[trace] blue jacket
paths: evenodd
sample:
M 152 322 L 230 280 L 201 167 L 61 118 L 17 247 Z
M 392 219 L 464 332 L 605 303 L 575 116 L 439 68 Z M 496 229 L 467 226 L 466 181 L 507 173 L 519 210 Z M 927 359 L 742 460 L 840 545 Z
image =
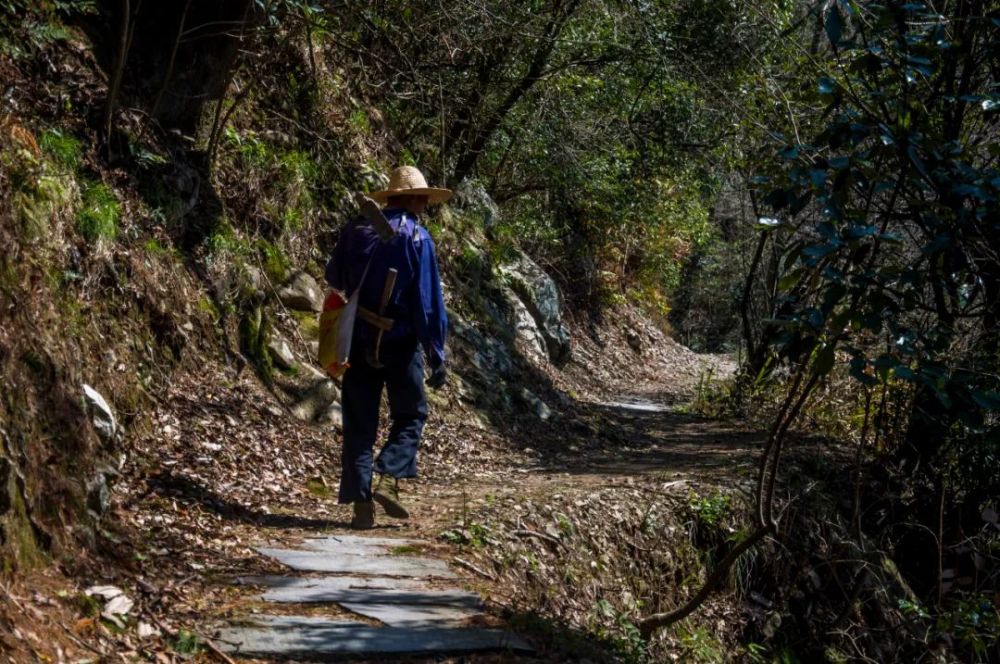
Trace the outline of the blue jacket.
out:
M 432 370 L 443 363 L 448 324 L 433 241 L 425 228 L 420 226 L 415 216 L 401 209 L 390 208 L 382 211 L 398 234 L 390 242 L 382 243 L 372 227 L 363 219 L 354 220 L 342 228 L 336 247 L 326 267 L 326 279 L 330 286 L 352 297 L 371 258 L 371 265 L 361 287 L 359 305 L 377 313 L 389 268 L 396 268 L 398 272 L 394 288 L 384 314 L 395 321 L 391 329 L 383 334 L 383 343 L 415 336 L 423 347 Z M 374 326 L 358 318 L 355 326 L 353 344 L 371 344 L 379 331 Z

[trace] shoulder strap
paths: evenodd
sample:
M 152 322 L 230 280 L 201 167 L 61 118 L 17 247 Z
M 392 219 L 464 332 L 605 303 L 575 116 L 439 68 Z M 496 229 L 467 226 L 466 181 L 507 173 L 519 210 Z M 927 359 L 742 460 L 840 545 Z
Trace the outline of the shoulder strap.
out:
M 371 254 L 368 260 L 364 270 L 357 286 L 355 292 L 359 293 L 365 281 L 368 274 L 373 261 L 375 255 L 378 250 L 379 245 L 376 245 Z

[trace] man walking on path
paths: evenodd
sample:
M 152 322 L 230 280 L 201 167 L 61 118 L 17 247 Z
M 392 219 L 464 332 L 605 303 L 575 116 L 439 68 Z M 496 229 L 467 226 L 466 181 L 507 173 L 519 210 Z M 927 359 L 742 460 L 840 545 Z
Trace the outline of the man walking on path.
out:
M 343 432 L 342 472 L 338 500 L 339 504 L 354 504 L 353 528 L 368 529 L 375 524 L 373 499 L 381 505 L 389 517 L 406 519 L 410 515 L 400 499 L 398 479 L 416 477 L 416 455 L 428 411 L 424 388 L 423 350 L 431 372 L 426 384 L 435 390 L 443 385 L 446 377 L 444 348 L 448 325 L 433 242 L 427 230 L 418 222 L 427 205 L 444 202 L 452 196 L 450 190 L 428 187 L 423 175 L 414 167 L 399 167 L 392 172 L 388 188 L 368 195 L 385 208 L 381 211 L 396 234 L 382 242 L 376 228 L 362 219 L 350 222 L 342 229 L 335 250 L 326 268 L 326 280 L 333 287 L 350 296 L 360 288 L 358 312 L 348 366 L 342 382 Z M 379 414 L 383 387 L 387 390 L 391 426 L 388 437 L 373 465 L 380 478 L 372 491 L 373 449 L 378 434 Z

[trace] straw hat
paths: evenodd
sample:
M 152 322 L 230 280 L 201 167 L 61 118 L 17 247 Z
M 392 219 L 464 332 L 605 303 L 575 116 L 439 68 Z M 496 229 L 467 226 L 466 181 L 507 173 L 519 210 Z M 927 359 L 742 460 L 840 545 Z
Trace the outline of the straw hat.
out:
M 401 166 L 392 171 L 387 190 L 370 192 L 369 197 L 380 203 L 386 203 L 389 197 L 395 196 L 412 195 L 427 196 L 429 204 L 436 204 L 444 202 L 451 198 L 453 192 L 449 189 L 428 187 L 426 180 L 423 175 L 417 168 L 410 166 Z

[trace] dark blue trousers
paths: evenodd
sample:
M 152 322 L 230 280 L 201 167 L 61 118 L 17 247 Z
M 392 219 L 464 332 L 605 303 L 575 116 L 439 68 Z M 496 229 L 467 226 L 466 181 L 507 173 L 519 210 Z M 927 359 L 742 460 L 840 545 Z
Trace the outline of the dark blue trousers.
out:
M 397 478 L 416 477 L 416 455 L 428 412 L 423 379 L 423 358 L 416 342 L 407 340 L 383 345 L 381 353 L 382 368 L 375 368 L 368 363 L 363 346 L 351 354 L 350 365 L 342 380 L 343 434 L 342 471 L 338 500 L 340 504 L 372 500 L 373 450 L 378 434 L 381 397 L 384 386 L 388 397 L 391 427 L 386 441 L 374 462 L 374 471 Z

